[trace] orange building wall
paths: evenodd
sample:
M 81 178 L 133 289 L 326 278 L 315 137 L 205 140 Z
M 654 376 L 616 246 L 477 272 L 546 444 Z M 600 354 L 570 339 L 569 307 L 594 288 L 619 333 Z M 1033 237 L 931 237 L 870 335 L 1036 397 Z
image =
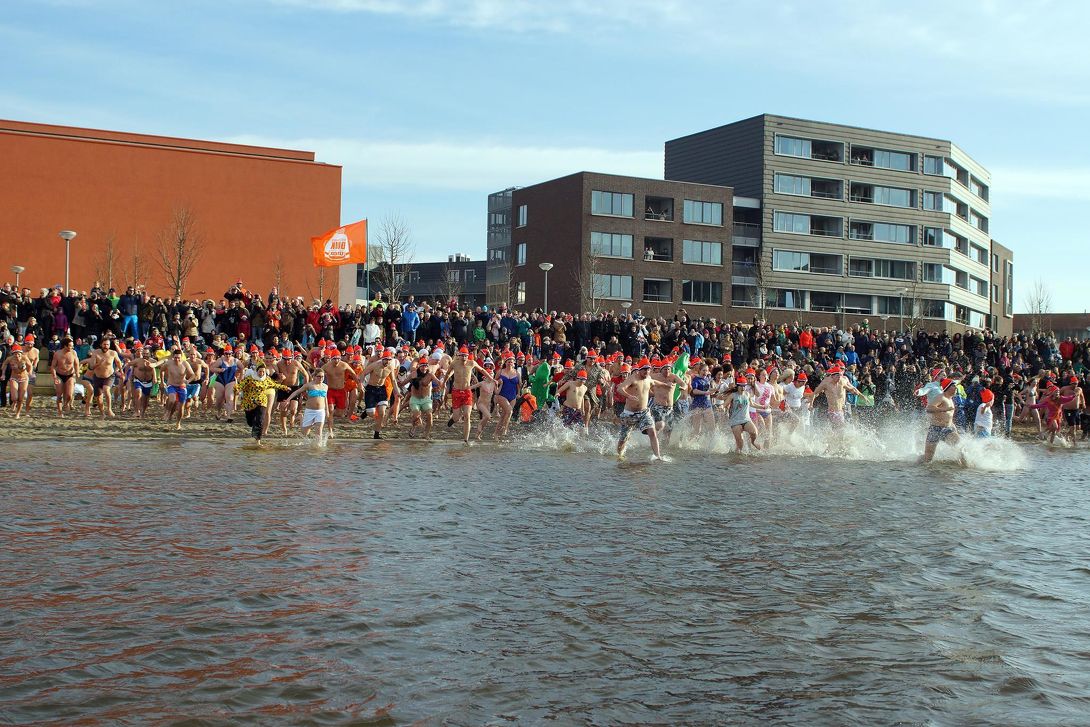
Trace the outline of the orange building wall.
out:
M 150 292 L 167 295 L 172 293 L 156 260 L 157 238 L 169 225 L 174 209 L 185 205 L 195 217 L 203 243 L 200 261 L 185 285 L 183 296 L 218 298 L 239 277 L 252 291 L 265 294 L 274 283 L 274 269 L 278 255 L 282 263 L 281 293 L 311 298 L 318 296 L 317 272 L 312 263 L 309 238 L 340 225 L 341 166 L 315 163 L 313 153 L 5 121 L 0 121 L 0 280 L 14 281 L 13 264 L 26 267 L 19 283 L 37 293 L 39 288 L 64 282 L 64 242 L 57 233 L 66 228 L 78 233 L 71 246 L 71 287 L 89 291 L 102 264 L 104 245 L 110 233 L 115 237 L 114 287 L 123 289 L 129 281 L 135 244 L 147 270 L 145 284 Z M 323 295 L 335 298 L 336 268 L 327 270 Z

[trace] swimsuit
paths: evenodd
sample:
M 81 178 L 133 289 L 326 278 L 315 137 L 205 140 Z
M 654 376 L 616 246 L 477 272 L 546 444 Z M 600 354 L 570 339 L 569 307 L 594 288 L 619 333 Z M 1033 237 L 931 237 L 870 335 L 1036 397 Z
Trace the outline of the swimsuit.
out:
M 223 366 L 223 370 L 217 374 L 219 382 L 224 386 L 235 381 L 238 366 L 236 363 L 228 366 Z
M 693 377 L 692 382 L 693 392 L 691 402 L 691 409 L 707 409 L 711 408 L 710 400 L 708 393 L 710 386 L 710 380 L 706 377 Z
M 670 405 L 665 405 L 652 401 L 649 406 L 650 414 L 654 421 L 657 422 L 661 421 L 666 422 L 668 418 L 672 418 L 673 412 L 673 407 Z
M 626 441 L 632 429 L 636 428 L 645 433 L 649 430 L 654 429 L 655 423 L 648 409 L 637 411 L 624 410 L 621 416 L 621 428 L 620 437 L 622 441 Z
M 946 440 L 950 435 L 955 433 L 955 429 L 952 427 L 933 425 L 929 425 L 926 437 L 926 443 L 937 443 Z
M 365 394 L 364 398 L 366 411 L 371 411 L 379 407 L 384 407 L 389 405 L 387 388 L 383 385 L 375 385 L 367 384 L 365 387 Z
M 455 409 L 465 406 L 473 406 L 473 394 L 471 390 L 467 389 L 452 389 L 452 407 Z
M 327 391 L 327 397 L 333 409 L 338 409 L 345 410 L 347 407 L 347 394 L 343 388 L 334 388 L 330 387 Z
M 561 417 L 564 425 L 569 426 L 582 425 L 584 422 L 584 417 L 582 411 L 566 405 L 562 407 Z
M 176 394 L 177 402 L 181 404 L 185 403 L 188 397 L 187 387 L 181 386 L 168 385 L 167 390 L 167 394 Z
M 517 399 L 520 380 L 519 376 L 510 377 L 500 374 L 500 386 L 499 395 L 511 402 Z

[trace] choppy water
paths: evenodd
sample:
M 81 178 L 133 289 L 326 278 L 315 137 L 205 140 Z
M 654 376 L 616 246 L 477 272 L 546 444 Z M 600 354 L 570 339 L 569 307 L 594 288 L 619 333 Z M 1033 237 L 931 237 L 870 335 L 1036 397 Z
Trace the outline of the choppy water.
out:
M 672 464 L 646 464 L 646 450 L 636 449 L 623 465 L 601 454 L 613 445 L 608 439 L 536 437 L 517 446 L 472 448 L 396 443 L 332 444 L 326 449 L 247 450 L 238 443 L 2 443 L 0 480 L 0 723 L 381 724 L 1087 724 L 1090 720 L 1090 560 L 1087 451 L 974 444 L 972 468 L 911 466 L 916 432 L 896 428 L 823 457 L 824 441 L 799 438 L 770 455 L 747 457 L 702 448 L 674 449 Z M 855 461 L 861 451 L 885 461 Z

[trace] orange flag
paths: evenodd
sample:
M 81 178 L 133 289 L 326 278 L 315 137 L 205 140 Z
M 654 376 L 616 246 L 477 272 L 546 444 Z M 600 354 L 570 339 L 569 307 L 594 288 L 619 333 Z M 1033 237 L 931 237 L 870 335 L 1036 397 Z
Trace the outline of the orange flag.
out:
M 319 236 L 311 238 L 314 263 L 316 267 L 329 267 L 352 263 L 367 263 L 367 220 L 362 220 L 332 230 Z

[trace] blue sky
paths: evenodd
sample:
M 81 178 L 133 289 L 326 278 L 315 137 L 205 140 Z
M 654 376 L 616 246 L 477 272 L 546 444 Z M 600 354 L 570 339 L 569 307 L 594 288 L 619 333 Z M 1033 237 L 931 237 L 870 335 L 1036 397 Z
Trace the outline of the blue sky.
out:
M 343 221 L 399 213 L 412 228 L 418 260 L 437 259 L 456 251 L 484 257 L 486 194 L 508 186 L 522 186 L 583 169 L 661 177 L 664 140 L 766 112 L 952 139 L 993 172 L 991 234 L 1016 252 L 1017 310 L 1034 279 L 1045 280 L 1057 311 L 1089 309 L 1085 284 L 1086 248 L 1074 217 L 1090 203 L 1090 55 L 1084 51 L 1090 5 L 1076 2 L 779 2 L 647 0 L 520 2 L 513 0 L 235 0 L 168 2 L 149 0 L 5 0 L 0 18 L 0 118 L 304 148 L 344 168 Z

